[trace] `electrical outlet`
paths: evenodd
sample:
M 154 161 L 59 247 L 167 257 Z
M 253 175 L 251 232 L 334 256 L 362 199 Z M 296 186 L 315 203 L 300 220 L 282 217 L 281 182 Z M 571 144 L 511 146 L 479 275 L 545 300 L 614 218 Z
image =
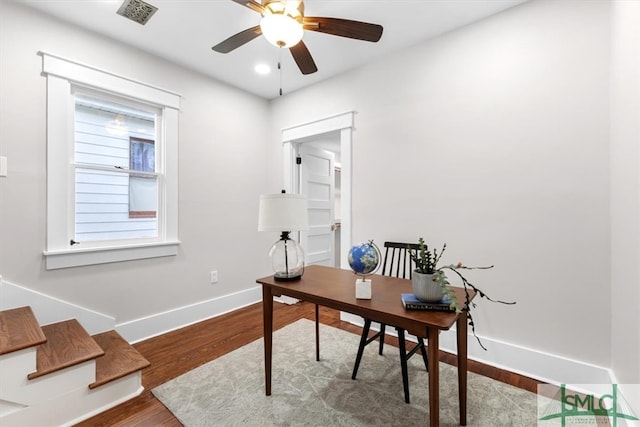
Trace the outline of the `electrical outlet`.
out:
M 210 272 L 210 283 L 213 284 L 217 283 L 218 281 L 218 271 L 216 270 Z

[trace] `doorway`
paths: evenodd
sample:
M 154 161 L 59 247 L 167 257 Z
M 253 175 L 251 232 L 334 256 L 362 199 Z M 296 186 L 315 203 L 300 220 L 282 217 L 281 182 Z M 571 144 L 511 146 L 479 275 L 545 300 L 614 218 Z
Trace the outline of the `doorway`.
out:
M 302 169 L 305 164 L 299 165 L 297 160 L 301 151 L 301 147 L 320 150 L 332 153 L 335 158 L 339 159 L 339 172 L 333 169 L 334 177 L 339 175 L 339 181 L 334 181 L 333 185 L 338 184 L 339 192 L 339 198 L 332 197 L 335 211 L 328 225 L 332 227 L 335 237 L 333 251 L 334 260 L 330 264 L 344 268 L 348 268 L 346 256 L 351 245 L 351 158 L 352 141 L 353 112 L 347 112 L 282 130 L 282 137 L 284 160 L 284 180 L 286 191 L 296 193 L 301 193 Z M 309 253 L 310 240 L 302 238 L 301 244 L 306 253 Z
M 309 230 L 300 233 L 300 242 L 306 253 L 306 265 L 314 265 L 339 266 L 340 258 L 340 233 L 339 186 L 336 186 L 336 176 L 340 176 L 336 169 L 336 164 L 340 157 L 339 135 L 333 134 L 323 135 L 296 145 L 297 152 L 296 163 L 300 172 L 296 175 L 296 192 L 302 194 L 307 198 L 309 226 Z

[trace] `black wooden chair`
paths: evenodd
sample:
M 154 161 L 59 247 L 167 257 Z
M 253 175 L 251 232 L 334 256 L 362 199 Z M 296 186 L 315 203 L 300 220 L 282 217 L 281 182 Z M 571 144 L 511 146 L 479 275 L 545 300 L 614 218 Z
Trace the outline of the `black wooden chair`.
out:
M 411 279 L 412 272 L 414 268 L 414 264 L 410 256 L 408 248 L 415 250 L 418 248 L 418 244 L 391 242 L 384 242 L 384 256 L 381 274 L 401 278 Z M 428 362 L 426 350 L 423 338 L 418 338 L 418 342 L 411 350 L 407 352 L 405 337 L 405 330 L 397 327 L 396 328 L 398 335 L 400 357 L 404 391 L 405 399 L 406 404 L 410 402 L 407 361 L 418 351 L 421 352 L 427 371 L 428 369 Z M 383 354 L 384 341 L 386 325 L 380 323 L 380 330 L 371 337 L 368 336 L 370 331 L 372 320 L 364 318 L 364 326 L 352 375 L 352 379 L 355 380 L 365 347 L 377 339 L 379 339 L 379 355 Z

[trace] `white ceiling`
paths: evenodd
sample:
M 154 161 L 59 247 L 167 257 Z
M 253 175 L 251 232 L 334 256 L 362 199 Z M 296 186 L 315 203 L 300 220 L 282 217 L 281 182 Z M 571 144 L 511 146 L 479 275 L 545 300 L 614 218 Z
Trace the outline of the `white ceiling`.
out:
M 159 9 L 144 26 L 116 14 L 123 0 L 14 0 L 88 29 L 139 48 L 267 99 L 276 98 L 281 86 L 285 94 L 381 58 L 392 52 L 402 49 L 522 3 L 527 0 L 305 0 L 305 15 L 344 18 L 380 24 L 385 28 L 382 37 L 377 44 L 306 31 L 303 39 L 317 64 L 318 72 L 305 76 L 300 73 L 289 52 L 270 45 L 262 36 L 227 54 L 221 54 L 211 50 L 212 46 L 240 31 L 259 24 L 260 14 L 230 0 L 145 0 Z M 274 70 L 265 77 L 255 73 L 254 66 L 259 62 L 268 63 Z M 281 76 L 276 67 L 279 59 L 282 63 Z

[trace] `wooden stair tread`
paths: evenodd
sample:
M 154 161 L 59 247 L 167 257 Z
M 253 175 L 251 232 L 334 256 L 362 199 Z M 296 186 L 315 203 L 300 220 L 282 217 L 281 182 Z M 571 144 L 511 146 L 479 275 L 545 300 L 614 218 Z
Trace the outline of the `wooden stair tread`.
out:
M 26 306 L 7 310 L 0 311 L 0 355 L 9 353 L 42 344 L 46 341 L 46 337 L 41 328 L 31 308 Z
M 79 323 L 76 319 L 73 319 L 48 325 L 41 327 L 48 341 L 39 345 L 36 357 L 36 371 L 29 374 L 28 378 L 33 379 L 104 355 L 104 351 L 99 346 Z
M 92 336 L 93 338 L 100 346 L 104 350 L 105 354 L 96 360 L 96 381 L 88 386 L 92 389 L 111 381 L 121 378 L 127 375 L 150 366 L 150 362 L 145 359 L 138 351 L 119 335 L 116 331 L 113 330 Z

